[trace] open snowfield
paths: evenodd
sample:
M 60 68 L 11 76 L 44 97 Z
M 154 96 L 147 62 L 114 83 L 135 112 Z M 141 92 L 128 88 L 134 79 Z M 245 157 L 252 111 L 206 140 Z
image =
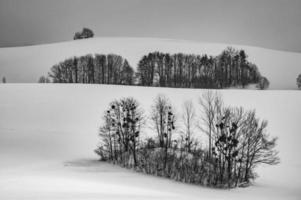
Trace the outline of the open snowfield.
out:
M 164 94 L 170 98 L 178 113 L 180 113 L 183 101 L 192 99 L 197 109 L 198 98 L 204 90 L 132 87 L 103 85 L 45 84 L 0 84 L 0 199 L 6 200 L 15 199 L 71 199 L 191 199 L 248 199 L 252 200 L 257 199 L 301 199 L 301 163 L 300 126 L 301 112 L 300 108 L 301 92 L 297 91 L 285 91 L 227 90 L 220 90 L 226 104 L 240 106 L 251 109 L 255 108 L 259 117 L 269 121 L 268 130 L 272 135 L 279 137 L 277 148 L 280 152 L 281 163 L 276 166 L 266 166 L 257 170 L 260 176 L 252 187 L 244 188 L 239 188 L 231 190 L 220 190 L 185 184 L 166 179 L 146 175 L 98 161 L 93 151 L 98 143 L 97 131 L 101 121 L 101 117 L 109 102 L 117 98 L 132 96 L 138 100 L 148 115 L 153 99 L 160 93 Z M 45 68 L 38 73 L 42 73 Z
M 114 53 L 122 56 L 127 59 L 133 68 L 136 68 L 138 62 L 142 56 L 154 51 L 159 51 L 169 53 L 180 53 L 205 54 L 215 56 L 221 53 L 226 47 L 231 46 L 240 49 L 244 49 L 249 57 L 248 60 L 254 63 L 258 66 L 260 72 L 270 80 L 270 89 L 297 89 L 296 80 L 297 76 L 301 73 L 301 53 L 286 52 L 249 46 L 240 46 L 228 44 L 200 43 L 192 41 L 186 41 L 165 39 L 147 38 L 94 38 L 90 39 L 81 40 L 43 45 L 8 48 L 0 48 L 0 77 L 5 76 L 8 82 L 13 83 L 36 83 L 41 75 L 47 75 L 53 65 L 73 56 L 82 56 L 90 53 L 93 54 L 97 53 L 102 54 Z

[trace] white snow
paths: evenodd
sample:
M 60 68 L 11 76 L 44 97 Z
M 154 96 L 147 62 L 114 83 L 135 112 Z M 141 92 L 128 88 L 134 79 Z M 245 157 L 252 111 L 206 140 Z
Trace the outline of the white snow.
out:
M 226 47 L 231 46 L 240 49 L 244 49 L 249 56 L 249 60 L 254 63 L 259 67 L 260 72 L 270 80 L 270 89 L 297 89 L 296 80 L 297 76 L 301 73 L 301 53 L 286 52 L 249 46 L 241 46 L 229 44 L 225 44 L 203 43 L 188 41 L 164 39 L 146 38 L 120 38 L 96 38 L 51 44 L 24 47 L 4 48 L 0 48 L 0 77 L 5 76 L 8 82 L 15 83 L 35 83 L 41 75 L 47 75 L 53 65 L 58 63 L 70 57 L 96 53 L 103 54 L 113 53 L 118 54 L 128 59 L 132 67 L 136 68 L 138 62 L 144 54 L 154 51 L 158 51 L 170 53 L 176 53 L 180 52 L 198 54 L 206 54 L 215 56 L 221 53 Z
M 179 113 L 181 112 L 181 105 L 185 100 L 192 99 L 197 109 L 198 98 L 204 90 L 133 87 L 105 85 L 57 84 L 0 84 L 0 199 L 71 199 L 151 199 L 251 199 L 300 199 L 301 193 L 300 125 L 301 113 L 300 107 L 301 92 L 295 91 L 220 90 L 224 98 L 226 104 L 234 105 L 257 110 L 258 116 L 269 121 L 268 131 L 274 136 L 279 136 L 277 148 L 280 152 L 281 163 L 277 166 L 264 166 L 257 170 L 260 176 L 252 187 L 244 188 L 239 188 L 231 190 L 219 190 L 181 183 L 166 179 L 146 175 L 98 161 L 93 151 L 98 143 L 97 131 L 100 124 L 102 115 L 110 101 L 122 97 L 133 96 L 139 101 L 148 115 L 153 99 L 161 92 L 169 97 Z

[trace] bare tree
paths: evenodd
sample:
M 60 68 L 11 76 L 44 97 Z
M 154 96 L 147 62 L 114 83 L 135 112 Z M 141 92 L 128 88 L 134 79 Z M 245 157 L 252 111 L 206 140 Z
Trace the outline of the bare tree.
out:
M 174 112 L 170 102 L 168 98 L 163 95 L 158 95 L 152 107 L 151 119 L 153 123 L 152 123 L 155 130 L 156 130 L 158 139 L 159 147 L 161 147 L 164 152 L 164 156 L 163 167 L 165 170 L 167 166 L 168 153 L 168 149 L 171 148 L 172 144 L 172 139 L 173 133 L 175 129 L 175 122 L 176 120 Z
M 161 94 L 159 95 L 158 95 L 154 101 L 154 104 L 152 105 L 151 118 L 152 124 L 157 133 L 159 147 L 164 147 L 164 136 L 166 133 L 166 127 L 168 115 L 168 111 L 171 106 L 169 99 L 165 96 Z
M 228 183 L 228 187 L 236 186 L 240 183 L 248 183 L 251 179 L 255 178 L 254 171 L 255 167 L 261 164 L 265 164 L 274 165 L 279 163 L 278 153 L 275 149 L 277 138 L 269 138 L 269 135 L 266 133 L 267 121 L 260 121 L 256 116 L 255 110 L 249 111 L 244 111 L 243 108 L 225 108 L 220 122 L 215 126 L 219 129 L 218 139 L 215 143 L 213 155 L 216 160 L 216 165 L 219 170 L 215 171 L 215 174 L 219 174 L 219 183 L 222 184 Z
M 111 102 L 110 107 L 105 115 L 105 124 L 100 130 L 100 135 L 105 145 L 105 150 L 110 154 L 109 158 L 113 159 L 114 149 L 119 148 L 116 152 L 120 152 L 119 153 L 116 160 L 119 159 L 122 164 L 126 166 L 131 165 L 137 166 L 138 164 L 137 153 L 138 143 L 140 135 L 140 131 L 143 125 L 143 111 L 140 107 L 138 102 L 132 98 L 123 98 L 125 99 L 117 100 Z M 132 154 L 133 163 L 128 159 L 124 158 L 129 155 Z M 103 154 L 103 149 L 98 149 L 101 150 L 101 154 Z M 115 144 L 117 140 L 117 145 Z
M 237 158 L 239 153 L 240 145 L 240 141 L 239 139 L 241 135 L 241 123 L 244 118 L 244 112 L 242 108 L 235 108 L 227 107 L 223 109 L 223 113 L 222 117 L 220 121 L 216 126 L 219 131 L 217 135 L 218 137 L 215 143 L 214 142 L 213 154 L 218 161 L 217 164 L 219 168 L 219 174 L 220 172 L 219 179 L 220 183 L 224 183 L 224 178 L 228 184 L 228 187 L 232 187 L 232 186 L 237 178 L 236 173 L 237 175 L 237 164 L 238 166 Z M 226 173 L 228 175 L 225 177 Z
M 220 95 L 209 90 L 205 92 L 204 92 L 200 98 L 199 103 L 201 107 L 201 109 L 200 114 L 201 112 L 200 121 L 198 127 L 200 130 L 208 135 L 208 157 L 211 158 L 212 154 L 212 144 L 214 140 L 216 140 L 217 136 L 217 132 L 216 125 L 218 122 L 222 114 L 223 104 L 223 102 Z
M 112 121 L 109 112 L 105 112 L 103 119 L 104 120 L 104 124 L 99 130 L 99 135 L 102 139 L 99 146 L 95 151 L 101 158 L 103 160 L 110 159 L 108 160 L 116 161 L 116 157 L 114 155 L 116 152 L 116 143 L 114 143 L 113 138 L 115 135 L 114 136 L 114 131 L 115 131 L 112 126 Z
M 191 152 L 192 142 L 193 144 L 193 137 L 192 139 L 195 122 L 195 119 L 196 115 L 194 106 L 193 105 L 192 101 L 185 101 L 183 105 L 183 113 L 182 118 L 185 129 L 183 131 L 185 139 L 186 147 L 188 152 Z
M 250 178 L 254 178 L 253 174 L 253 170 L 257 165 L 261 164 L 265 164 L 274 165 L 279 163 L 278 153 L 275 149 L 277 138 L 269 138 L 269 136 L 266 132 L 267 124 L 268 124 L 266 120 L 260 121 L 256 116 L 256 111 L 249 111 L 245 120 L 244 125 L 244 133 L 242 139 L 241 139 L 244 145 L 242 155 L 243 153 L 242 159 L 245 164 L 244 181 L 249 182 Z

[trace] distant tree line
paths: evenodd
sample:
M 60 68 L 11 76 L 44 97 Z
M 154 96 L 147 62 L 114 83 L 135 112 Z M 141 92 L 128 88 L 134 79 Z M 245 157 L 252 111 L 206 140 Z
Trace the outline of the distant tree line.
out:
M 70 58 L 53 66 L 50 71 L 49 75 L 54 83 L 85 83 L 110 84 L 115 84 L 132 85 L 133 83 L 134 71 L 129 64 L 127 60 L 118 55 L 112 54 L 107 55 L 99 54 L 95 54 L 94 56 L 90 55 L 83 56 Z
M 183 112 L 181 116 L 176 115 L 170 100 L 162 94 L 155 99 L 151 109 L 150 116 L 146 116 L 144 110 L 134 98 L 125 98 L 111 102 L 108 108 L 104 113 L 103 124 L 100 129 L 100 143 L 95 152 L 100 156 L 101 160 L 107 161 L 145 173 L 169 178 L 188 183 L 198 184 L 213 187 L 233 187 L 249 185 L 250 181 L 256 178 L 255 168 L 261 164 L 273 165 L 279 163 L 278 153 L 275 149 L 277 138 L 271 138 L 267 132 L 267 121 L 258 119 L 255 110 L 247 111 L 240 107 L 231 107 L 225 106 L 219 94 L 209 91 L 202 94 L 199 100 L 199 109 L 196 109 L 191 101 L 183 103 Z M 155 133 L 154 137 L 146 136 L 145 124 L 149 127 L 149 131 Z M 204 141 L 202 135 L 208 136 L 208 140 Z
M 127 60 L 118 55 L 111 54 L 107 55 L 102 55 L 96 54 L 95 56 L 89 55 L 71 58 L 53 66 L 49 75 L 54 83 L 89 83 L 112 84 L 120 84 L 150 86 L 187 88 L 216 88 L 239 87 L 244 87 L 250 84 L 256 84 L 259 89 L 266 89 L 269 84 L 268 80 L 264 77 L 262 77 L 256 65 L 248 61 L 246 53 L 242 50 L 239 51 L 232 48 L 228 48 L 219 55 L 215 57 L 204 55 L 203 56 L 190 54 L 189 55 L 181 53 L 171 55 L 167 53 L 153 52 L 146 55 L 139 61 L 136 74 L 130 65 Z
M 228 48 L 216 57 L 204 55 L 200 56 L 201 55 L 186 54 L 180 53 L 171 55 L 167 53 L 156 52 L 150 53 L 147 55 L 143 56 L 138 65 L 137 75 L 139 84 L 145 86 L 175 87 L 186 88 L 222 88 L 240 86 L 244 87 L 249 84 L 258 82 L 261 76 L 256 65 L 248 61 L 246 53 L 242 50 L 238 51 L 232 48 Z

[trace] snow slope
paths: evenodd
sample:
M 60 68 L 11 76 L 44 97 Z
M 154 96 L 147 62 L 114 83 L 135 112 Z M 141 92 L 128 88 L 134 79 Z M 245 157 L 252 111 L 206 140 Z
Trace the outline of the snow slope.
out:
M 155 51 L 174 53 L 178 52 L 199 54 L 217 55 L 228 46 L 232 46 L 237 48 L 246 50 L 250 61 L 255 63 L 259 68 L 260 72 L 270 80 L 270 89 L 297 89 L 296 82 L 297 75 L 301 73 L 301 53 L 286 52 L 247 46 L 241 46 L 225 44 L 199 43 L 198 42 L 164 39 L 144 38 L 93 38 L 89 39 L 51 44 L 34 46 L 7 48 L 0 48 L 0 76 L 6 76 L 8 82 L 31 83 L 35 83 L 41 75 L 46 75 L 53 65 L 69 57 L 85 55 L 91 53 L 104 53 L 102 54 L 113 53 L 118 54 L 128 59 L 131 65 L 136 68 L 138 62 L 142 56 L 150 52 Z
M 301 138 L 299 125 L 301 117 L 300 103 L 301 99 L 301 92 L 294 91 L 221 90 L 226 104 L 241 106 L 251 109 L 256 108 L 259 117 L 269 120 L 268 131 L 274 136 L 279 136 L 278 147 L 280 153 L 281 163 L 277 166 L 268 166 L 257 169 L 260 176 L 253 187 L 230 190 L 220 190 L 207 188 L 175 182 L 171 180 L 140 174 L 129 170 L 97 161 L 97 157 L 93 151 L 98 143 L 97 132 L 101 121 L 101 117 L 109 102 L 116 98 L 132 96 L 138 100 L 148 114 L 153 99 L 160 93 L 167 95 L 172 101 L 179 114 L 184 100 L 192 99 L 197 107 L 198 96 L 205 90 L 132 87 L 107 85 L 41 84 L 0 84 L 0 199 L 103 199 L 225 199 L 265 199 L 301 199 L 301 161 L 300 157 L 301 147 L 299 143 Z

